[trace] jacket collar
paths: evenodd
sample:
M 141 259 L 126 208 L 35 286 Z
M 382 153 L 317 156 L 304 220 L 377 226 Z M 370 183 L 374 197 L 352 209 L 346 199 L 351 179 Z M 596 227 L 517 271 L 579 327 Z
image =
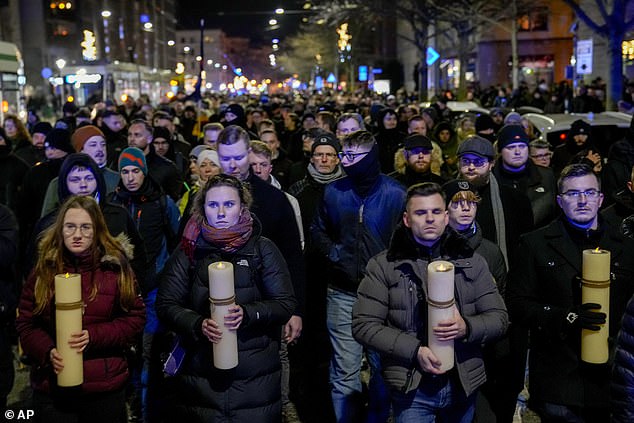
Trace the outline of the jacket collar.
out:
M 397 227 L 393 233 L 387 253 L 387 257 L 388 261 L 406 260 L 416 260 L 422 258 L 438 258 L 442 257 L 456 259 L 471 257 L 473 255 L 474 249 L 470 247 L 466 240 L 448 226 L 436 245 L 430 248 L 418 244 L 413 237 L 411 230 L 401 222 Z

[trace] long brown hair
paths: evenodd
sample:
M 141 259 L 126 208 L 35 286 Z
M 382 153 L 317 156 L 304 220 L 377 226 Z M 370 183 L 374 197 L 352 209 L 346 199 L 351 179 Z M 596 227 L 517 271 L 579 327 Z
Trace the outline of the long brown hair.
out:
M 125 251 L 121 243 L 110 234 L 98 203 L 90 196 L 70 196 L 60 208 L 55 221 L 44 233 L 38 245 L 38 259 L 35 269 L 35 305 L 34 314 L 40 314 L 52 298 L 54 289 L 54 276 L 63 272 L 64 266 L 65 249 L 63 231 L 63 224 L 66 213 L 71 209 L 84 209 L 89 215 L 93 225 L 92 261 L 96 268 L 104 256 L 109 256 L 119 264 L 119 272 L 118 284 L 120 295 L 120 306 L 127 311 L 134 303 L 136 295 L 136 289 L 135 278 Z M 93 301 L 97 294 L 98 288 L 93 280 L 89 300 Z

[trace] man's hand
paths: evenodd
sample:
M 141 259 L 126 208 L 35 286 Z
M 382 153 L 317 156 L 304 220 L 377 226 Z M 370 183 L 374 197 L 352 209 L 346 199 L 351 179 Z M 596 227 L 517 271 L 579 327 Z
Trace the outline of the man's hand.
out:
M 439 341 L 447 341 L 462 338 L 466 336 L 467 328 L 466 324 L 455 305 L 453 307 L 454 314 L 452 320 L 439 322 L 438 326 L 433 328 L 434 335 L 436 336 Z
M 297 340 L 297 339 L 301 334 L 302 329 L 303 325 L 301 316 L 293 315 L 284 327 L 284 342 L 290 344 Z
M 445 373 L 439 369 L 442 364 L 441 362 L 428 347 L 422 346 L 418 348 L 417 358 L 420 366 L 423 371 L 434 374 L 439 375 Z

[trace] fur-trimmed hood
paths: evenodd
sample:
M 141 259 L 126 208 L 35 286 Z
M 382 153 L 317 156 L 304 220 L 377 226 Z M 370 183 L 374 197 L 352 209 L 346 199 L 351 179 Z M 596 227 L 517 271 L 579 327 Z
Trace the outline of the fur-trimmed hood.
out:
M 387 253 L 387 258 L 389 261 L 404 260 L 416 260 L 420 258 L 449 258 L 454 259 L 467 258 L 473 256 L 474 250 L 465 239 L 448 226 L 438 242 L 430 248 L 418 244 L 413 237 L 411 230 L 402 223 L 399 223 L 392 236 Z

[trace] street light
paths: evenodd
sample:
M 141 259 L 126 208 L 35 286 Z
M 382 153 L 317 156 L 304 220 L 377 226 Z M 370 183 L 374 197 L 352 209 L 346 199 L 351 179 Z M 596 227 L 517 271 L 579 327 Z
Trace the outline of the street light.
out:
M 268 22 L 270 26 L 274 26 L 277 25 L 278 21 L 275 19 L 270 19 Z
M 281 15 L 285 13 L 285 10 L 282 8 L 277 8 L 275 11 L 276 14 Z
M 60 103 L 60 109 L 64 103 L 64 93 L 65 95 L 64 88 L 64 80 L 62 75 L 62 71 L 65 66 L 67 62 L 62 58 L 60 58 L 55 61 L 56 66 L 59 70 L 59 75 L 61 80 L 61 84 L 59 85 Z

